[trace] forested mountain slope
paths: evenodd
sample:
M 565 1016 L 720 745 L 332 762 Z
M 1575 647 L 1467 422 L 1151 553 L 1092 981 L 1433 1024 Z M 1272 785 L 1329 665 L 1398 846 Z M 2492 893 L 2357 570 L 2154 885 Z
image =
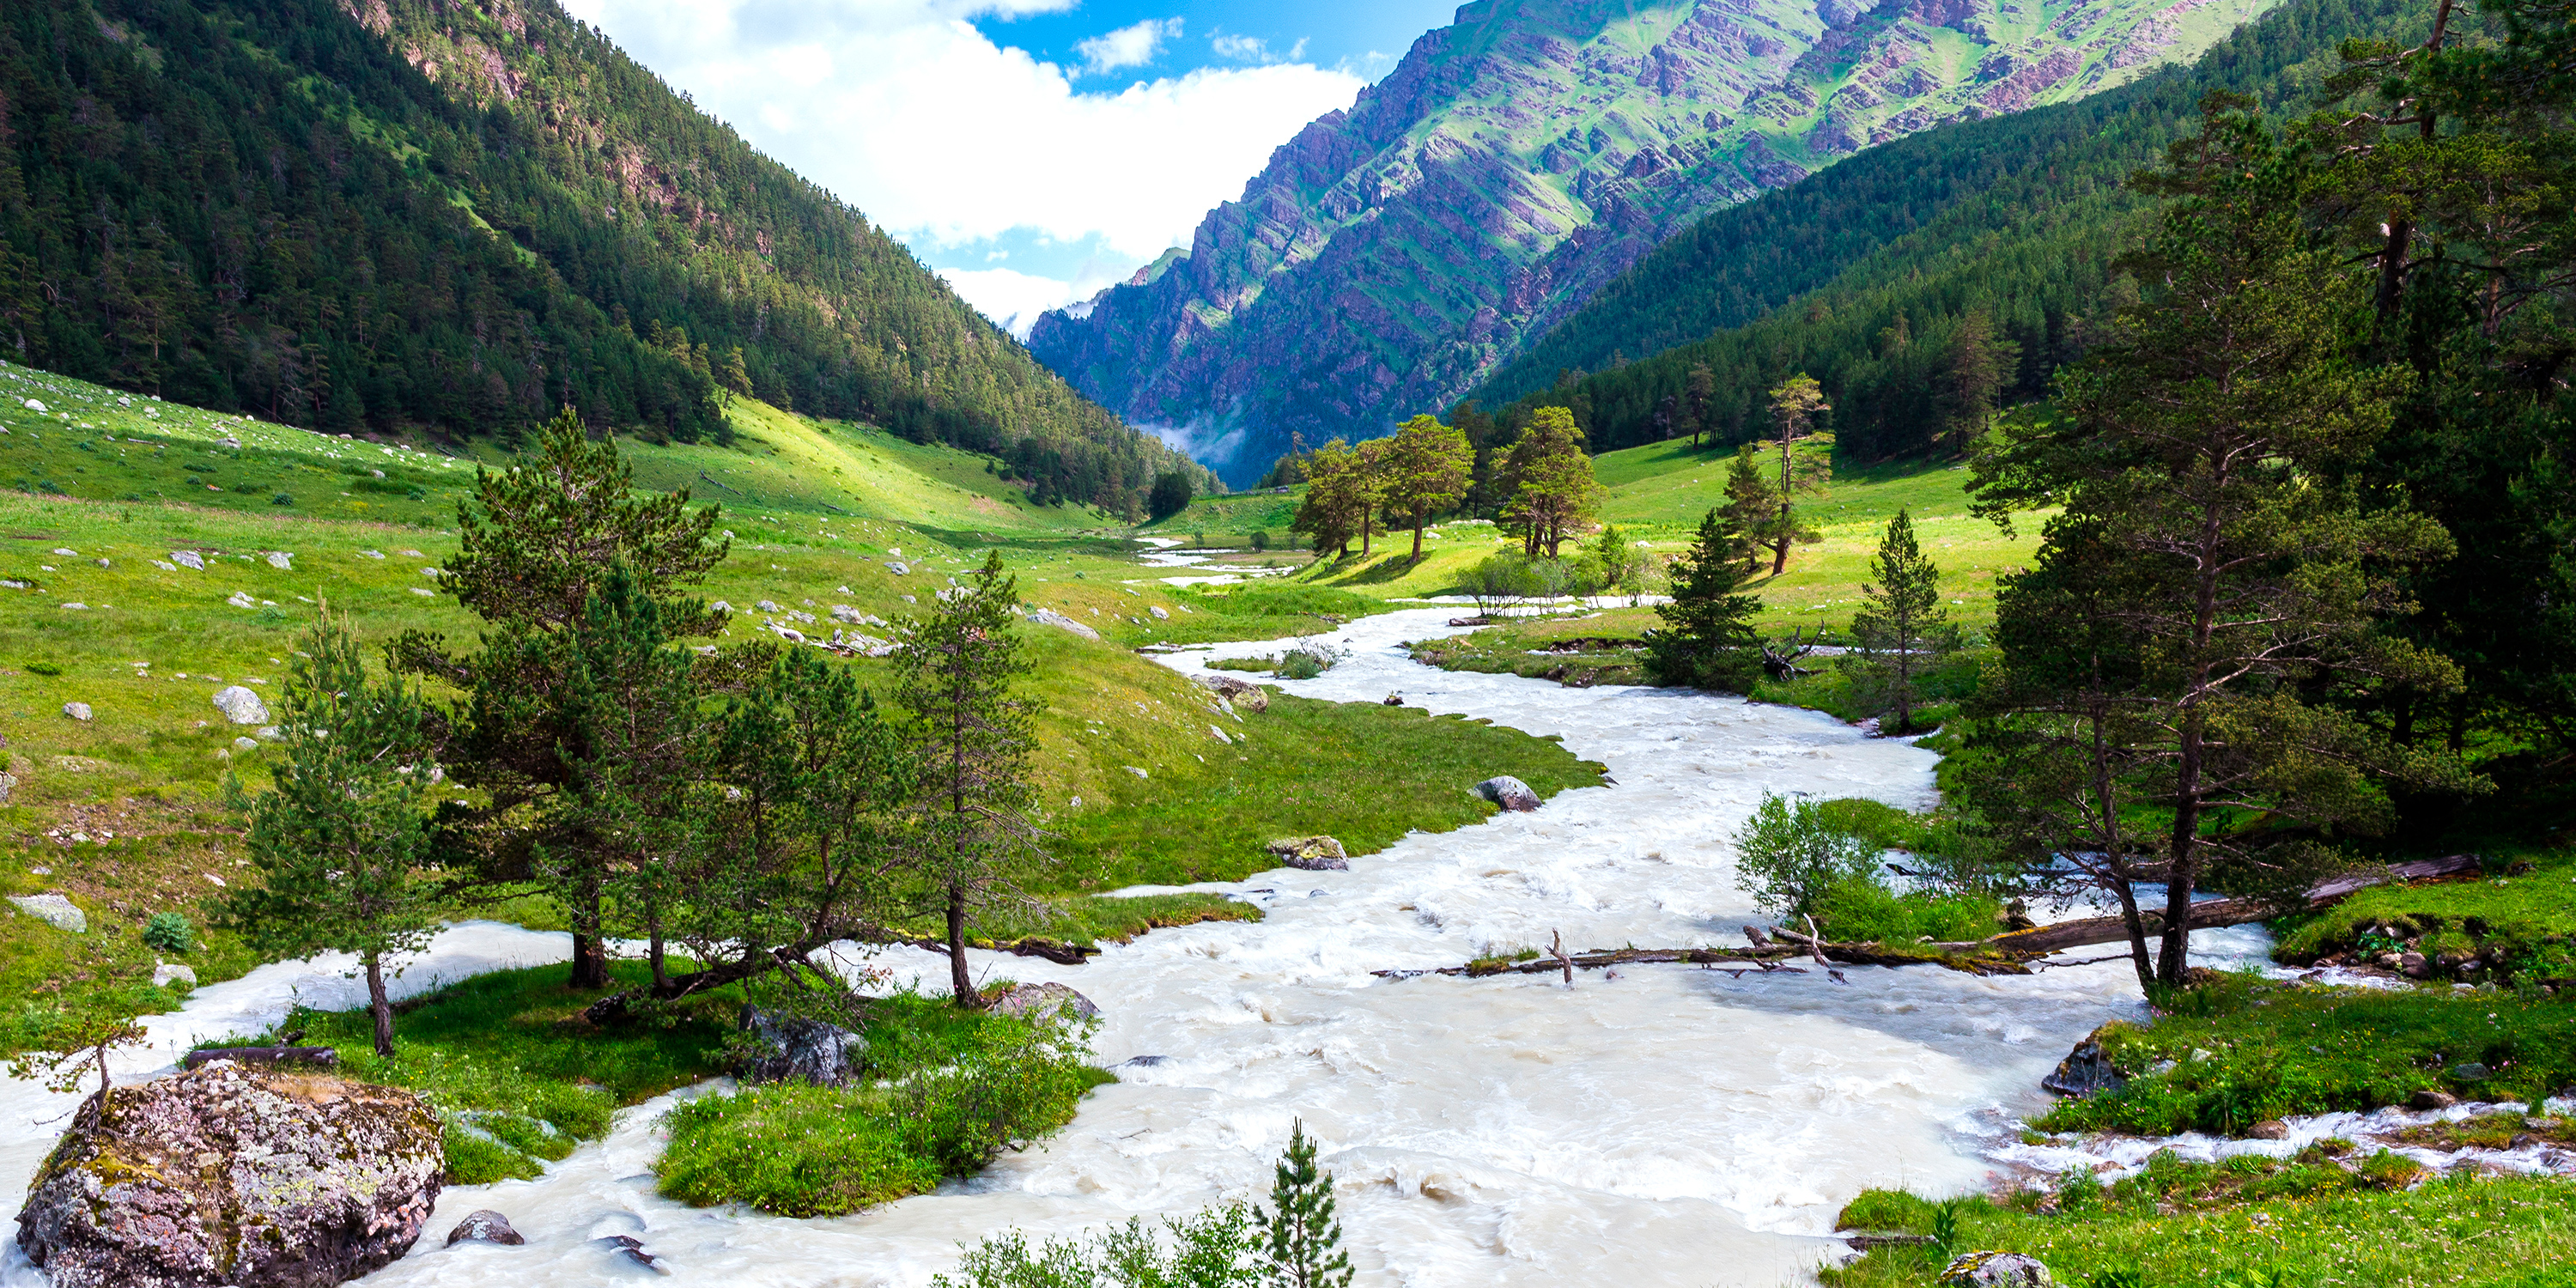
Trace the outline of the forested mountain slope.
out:
M 1887 0 L 1879 5 L 1781 0 L 1480 0 L 1419 41 L 1388 79 L 1301 131 L 1244 190 L 1201 222 L 1187 255 L 1036 324 L 1031 349 L 1081 389 L 1137 421 L 1187 429 L 1202 456 L 1254 474 L 1290 439 L 1375 434 L 1409 414 L 1448 404 L 1664 239 L 1710 212 L 1796 181 L 1853 153 L 1950 120 L 1979 119 L 2080 97 L 2196 53 L 2269 4 L 2269 0 Z
M 723 433 L 717 401 L 729 383 L 781 404 L 1003 456 L 1046 499 L 1064 495 L 1127 510 L 1178 458 L 1051 376 L 860 214 L 765 158 L 549 0 L 355 0 L 344 9 L 320 0 L 27 0 L 0 16 L 0 338 L 16 359 L 163 397 L 341 432 L 423 426 L 454 434 L 524 427 L 569 401 L 594 422 L 694 439 Z
M 2313 106 L 2344 40 L 2358 35 L 2420 41 L 2433 7 L 2427 0 L 2294 0 L 2215 46 L 2195 64 L 2085 101 L 1927 133 L 1874 150 L 1804 182 L 1712 216 L 1662 245 L 1475 394 L 1485 402 L 1570 406 L 1600 451 L 1703 431 L 1732 443 L 1764 423 L 1766 390 L 1800 370 L 1824 382 L 1844 454 L 1873 460 L 1929 449 L 1951 426 L 1963 321 L 1977 316 L 1989 351 L 2003 355 L 2002 396 L 2040 397 L 2056 367 L 2078 355 L 2125 291 L 2114 266 L 2142 198 L 2122 186 L 2133 170 L 2159 162 L 2167 142 L 2197 129 L 2201 97 L 2213 88 L 2251 94 L 2271 113 L 2301 114 Z M 1689 373 L 1704 365 L 1711 375 L 1696 407 Z M 1620 351 L 1653 358 L 1620 364 Z

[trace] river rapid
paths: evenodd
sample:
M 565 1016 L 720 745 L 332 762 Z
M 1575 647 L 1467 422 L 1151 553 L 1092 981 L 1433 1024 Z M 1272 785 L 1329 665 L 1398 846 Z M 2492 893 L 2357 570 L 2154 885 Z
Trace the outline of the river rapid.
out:
M 1400 642 L 1455 632 L 1446 607 L 1368 617 L 1326 637 L 1350 656 L 1317 679 L 1281 685 L 1304 696 L 1462 712 L 1545 736 L 1609 767 L 1616 784 L 1565 792 L 1538 810 L 1439 835 L 1416 834 L 1339 872 L 1275 871 L 1219 888 L 1262 902 L 1266 921 L 1160 930 L 1078 966 L 978 953 L 985 977 L 1065 981 L 1105 1010 L 1095 1049 L 1122 1079 L 1093 1093 L 1070 1128 L 969 1181 L 844 1219 L 799 1221 L 676 1205 L 653 1195 L 654 1121 L 670 1097 L 624 1112 L 615 1131 L 531 1181 L 448 1189 L 414 1253 L 361 1283 L 376 1286 L 592 1284 L 654 1277 L 595 1242 L 606 1234 L 638 1237 L 680 1284 L 915 1288 L 954 1263 L 959 1244 L 1015 1225 L 1035 1236 L 1262 1196 L 1295 1119 L 1320 1140 L 1361 1284 L 1534 1285 L 1580 1277 L 1647 1286 L 1795 1284 L 1842 1247 L 1825 1237 L 1841 1204 L 1873 1184 L 1955 1192 L 1981 1185 L 2008 1149 L 2011 1120 L 2042 1103 L 2036 1083 L 2079 1035 L 2107 1019 L 2139 1014 L 2132 977 L 2116 963 L 1990 981 L 1930 968 L 1755 975 L 1661 965 L 1557 977 L 1376 979 L 1372 969 L 1450 966 L 1495 946 L 1543 945 L 1561 931 L 1566 948 L 1735 942 L 1755 911 L 1735 885 L 1727 836 L 1767 791 L 1872 798 L 1915 809 L 1932 802 L 1934 754 L 1812 713 L 1701 694 L 1442 672 L 1407 661 Z M 183 1011 L 151 1020 L 156 1049 L 127 1059 L 131 1077 L 204 1036 L 257 1030 L 293 1001 L 353 1006 L 360 990 L 330 961 L 278 964 L 196 992 Z M 564 958 L 565 937 L 479 922 L 450 929 L 400 980 L 406 994 L 481 970 Z M 75 1098 L 0 1082 L 0 1213 L 10 1214 Z M 510 1215 L 527 1246 L 440 1245 L 458 1218 L 486 1206 Z M 873 959 L 936 991 L 945 973 L 934 955 L 901 948 Z M 1217 645 L 1159 659 L 1189 673 L 1213 657 L 1274 653 L 1270 642 Z M 2259 931 L 2195 936 L 2220 962 L 2260 951 Z M 44 1280 L 10 1241 L 0 1252 L 0 1286 L 34 1288 Z

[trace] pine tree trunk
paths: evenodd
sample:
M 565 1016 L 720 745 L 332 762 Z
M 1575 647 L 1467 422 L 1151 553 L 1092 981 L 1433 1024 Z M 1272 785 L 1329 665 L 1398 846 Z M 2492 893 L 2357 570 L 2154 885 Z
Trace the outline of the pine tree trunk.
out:
M 2185 714 L 2176 763 L 2175 806 L 2166 892 L 2166 912 L 2159 945 L 2158 979 L 2168 986 L 2181 987 L 2185 978 L 2190 906 L 2199 868 L 2197 836 L 2201 820 L 2200 780 L 2204 753 L 2204 721 L 2202 709 L 2195 704 Z
M 657 996 L 667 991 L 669 984 L 667 957 L 661 919 L 657 909 L 650 917 L 648 922 L 650 939 L 649 958 L 654 988 Z
M 953 883 L 949 886 L 946 913 L 947 944 L 952 976 L 953 999 L 958 1006 L 973 1009 L 979 1006 L 980 998 L 973 985 L 968 966 L 964 936 L 965 904 L 963 887 Z
M 1413 530 L 1413 536 L 1412 559 L 1418 561 L 1422 556 L 1424 524 L 1417 515 L 1417 521 Z
M 367 953 L 363 959 L 370 1002 L 375 1052 L 378 1056 L 388 1058 L 393 1055 L 393 1023 L 388 995 L 383 975 L 380 953 Z
M 605 947 L 601 929 L 604 917 L 599 893 L 595 881 L 579 898 L 572 916 L 572 956 L 569 984 L 575 990 L 593 990 L 607 987 L 610 981 L 606 965 Z

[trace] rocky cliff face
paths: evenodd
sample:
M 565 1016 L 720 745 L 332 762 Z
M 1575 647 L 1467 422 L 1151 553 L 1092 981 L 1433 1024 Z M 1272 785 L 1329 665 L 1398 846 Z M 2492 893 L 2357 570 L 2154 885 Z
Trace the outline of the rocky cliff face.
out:
M 1703 214 L 1798 179 L 1862 148 L 1934 126 L 2079 97 L 2200 51 L 2272 0 L 1882 0 L 1690 0 L 1651 6 L 1624 0 L 1479 0 L 1418 41 L 1392 75 L 1283 145 L 1242 195 L 1205 216 L 1186 255 L 1036 324 L 1031 349 L 1080 390 L 1243 480 L 1301 435 L 1309 441 L 1382 433 L 1408 415 L 1445 406 L 1663 239 Z

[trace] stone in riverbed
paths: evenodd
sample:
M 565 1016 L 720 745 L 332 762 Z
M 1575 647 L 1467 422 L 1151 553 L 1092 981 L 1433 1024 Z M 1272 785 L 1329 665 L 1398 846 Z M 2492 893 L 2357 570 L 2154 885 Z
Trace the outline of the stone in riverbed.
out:
M 765 1053 L 750 1060 L 743 1072 L 744 1082 L 758 1084 L 797 1081 L 816 1086 L 841 1086 L 855 1079 L 863 1067 L 869 1045 L 861 1035 L 820 1020 L 776 1015 L 745 1007 L 742 1028 L 765 1047 Z
M 1935 1281 L 1946 1288 L 2045 1288 L 2054 1282 L 2046 1266 L 2035 1258 L 2017 1252 L 1986 1250 L 1963 1253 L 1952 1259 Z
M 2100 1039 L 2103 1029 L 2097 1029 L 2080 1041 L 2054 1071 L 2042 1079 L 2041 1084 L 2044 1090 L 2072 1098 L 2083 1099 L 2118 1090 L 2125 1082 L 2125 1078 L 2112 1064 L 2104 1053 Z
M 1065 1014 L 1078 1018 L 1089 1019 L 1100 1015 L 1099 1008 L 1079 992 L 1061 983 L 1048 982 L 1039 984 L 1018 984 L 1005 991 L 991 1002 L 988 1008 L 995 1013 L 1033 1019 Z
M 446 1238 L 446 1246 L 452 1246 L 460 1242 L 470 1241 L 515 1246 L 524 1245 L 525 1239 L 514 1228 L 503 1213 L 486 1209 L 472 1212 L 455 1226 Z
M 2286 1123 L 2280 1120 L 2266 1120 L 2255 1123 L 2246 1129 L 2245 1138 L 2253 1139 L 2280 1141 L 2287 1140 L 2289 1136 L 2289 1129 Z
M 326 1288 L 370 1273 L 401 1257 L 415 1243 L 438 1195 L 444 1160 L 439 1119 L 412 1094 L 316 1074 L 257 1070 L 219 1061 L 153 1082 L 118 1087 L 85 1103 L 37 1175 L 19 1219 L 19 1245 L 58 1288 Z
M 2459 1103 L 2455 1096 L 2436 1090 L 2426 1089 L 2414 1092 L 2407 1102 L 2408 1108 L 2420 1111 L 2436 1111 L 2451 1108 Z
M 1487 779 L 1475 785 L 1473 792 L 1506 812 L 1530 812 L 1540 808 L 1541 801 L 1527 785 L 1515 777 L 1506 775 Z
M 1348 871 L 1347 853 L 1343 845 L 1335 837 L 1319 835 L 1303 837 L 1281 837 L 1270 842 L 1265 849 L 1285 866 L 1296 869 L 1314 871 Z

